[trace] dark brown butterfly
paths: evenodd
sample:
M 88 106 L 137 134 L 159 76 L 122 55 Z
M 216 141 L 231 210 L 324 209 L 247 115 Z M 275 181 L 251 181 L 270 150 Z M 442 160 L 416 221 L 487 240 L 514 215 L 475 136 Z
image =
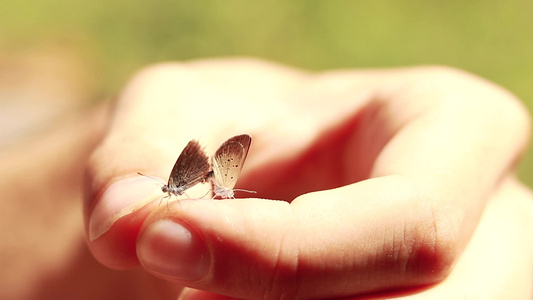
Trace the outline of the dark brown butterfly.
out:
M 206 176 L 210 171 L 209 159 L 200 145 L 196 140 L 191 140 L 183 150 L 177 160 L 172 170 L 167 185 L 162 186 L 161 190 L 169 195 L 167 197 L 174 195 L 178 196 L 183 194 L 186 190 L 199 183 L 205 181 Z M 147 176 L 140 173 L 140 175 Z

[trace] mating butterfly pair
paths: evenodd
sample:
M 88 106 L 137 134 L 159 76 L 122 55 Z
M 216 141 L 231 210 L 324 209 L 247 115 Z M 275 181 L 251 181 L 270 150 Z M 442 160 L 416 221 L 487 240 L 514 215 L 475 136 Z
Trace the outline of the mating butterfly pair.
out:
M 212 182 L 214 197 L 229 198 L 234 198 L 234 188 L 243 165 L 248 153 L 251 142 L 251 135 L 244 134 L 232 137 L 222 144 L 215 153 L 210 166 L 209 159 L 197 141 L 191 140 L 184 149 L 178 158 L 171 172 L 168 183 L 161 188 L 164 193 L 168 193 L 168 198 L 172 194 L 177 196 L 182 194 L 188 189 L 201 182 L 210 181 Z

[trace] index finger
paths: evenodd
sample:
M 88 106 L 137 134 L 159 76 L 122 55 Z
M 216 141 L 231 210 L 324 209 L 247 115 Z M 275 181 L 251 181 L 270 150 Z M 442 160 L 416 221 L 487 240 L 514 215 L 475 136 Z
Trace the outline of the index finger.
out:
M 179 153 L 189 141 L 196 138 L 208 153 L 214 153 L 217 146 L 230 136 L 250 132 L 265 123 L 271 123 L 283 106 L 275 101 L 303 76 L 300 72 L 274 65 L 252 60 L 229 60 L 200 61 L 180 64 L 168 64 L 153 66 L 139 73 L 122 93 L 115 107 L 112 124 L 107 136 L 91 157 L 87 170 L 85 206 L 85 225 L 91 249 L 96 258 L 106 265 L 116 268 L 126 268 L 139 265 L 134 248 L 141 224 L 157 203 L 151 202 L 162 195 L 159 185 L 151 179 L 138 176 L 137 172 L 160 176 L 164 183 Z M 255 114 L 245 113 L 258 107 L 262 108 Z M 203 190 L 191 195 L 205 195 L 205 185 Z

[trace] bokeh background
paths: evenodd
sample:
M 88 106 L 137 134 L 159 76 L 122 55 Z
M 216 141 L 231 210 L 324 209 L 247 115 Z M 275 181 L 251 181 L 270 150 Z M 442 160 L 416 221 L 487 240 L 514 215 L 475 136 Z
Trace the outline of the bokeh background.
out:
M 169 60 L 185 60 L 204 57 L 244 55 L 255 56 L 309 69 L 392 67 L 425 64 L 442 64 L 461 68 L 487 78 L 507 88 L 521 98 L 531 111 L 533 104 L 533 2 L 522 0 L 494 1 L 425 1 L 421 0 L 325 1 L 239 1 L 117 0 L 110 1 L 90 0 L 65 1 L 59 0 L 25 1 L 0 0 L 0 108 L 1 146 L 6 147 L 40 130 L 58 117 L 114 95 L 136 70 L 148 64 Z M 533 153 L 529 151 L 519 167 L 520 177 L 533 187 Z
M 515 93 L 531 111 L 533 105 L 533 1 L 519 0 L 496 1 L 356 0 L 305 1 L 181 0 L 73 0 L 0 0 L 0 164 L 2 171 L 0 206 L 0 299 L 176 299 L 176 288 L 139 270 L 117 271 L 106 268 L 97 262 L 86 247 L 82 214 L 82 193 L 86 158 L 104 131 L 106 121 L 105 112 L 92 109 L 96 103 L 110 100 L 139 68 L 156 62 L 220 56 L 254 56 L 308 69 L 399 67 L 426 64 L 442 64 L 464 69 L 493 81 Z M 519 176 L 533 188 L 533 151 L 529 150 L 519 165 Z

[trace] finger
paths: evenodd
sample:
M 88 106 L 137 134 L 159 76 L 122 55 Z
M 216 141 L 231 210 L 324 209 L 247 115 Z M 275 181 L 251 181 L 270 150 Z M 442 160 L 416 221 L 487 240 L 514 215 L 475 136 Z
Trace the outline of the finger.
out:
M 319 192 L 307 195 L 309 204 L 290 204 L 280 201 L 268 201 L 257 199 L 214 201 L 182 201 L 179 205 L 175 204 L 146 220 L 147 227 L 140 236 L 137 251 L 140 261 L 146 269 L 163 278 L 176 280 L 184 285 L 241 298 L 277 298 L 282 295 L 288 298 L 331 297 L 372 291 L 377 289 L 429 283 L 442 279 L 442 268 L 448 266 L 446 249 L 440 248 L 438 253 L 433 249 L 435 245 L 418 243 L 432 233 L 433 223 L 419 224 L 409 222 L 412 217 L 411 207 L 399 199 L 382 199 L 377 191 L 384 187 L 400 192 L 397 198 L 409 195 L 405 180 L 394 181 L 387 178 L 355 184 L 350 194 L 344 190 Z M 355 194 L 373 205 L 369 206 L 343 201 L 349 195 Z M 382 220 L 377 228 L 372 225 L 378 215 Z M 414 240 L 402 241 L 403 234 L 409 234 Z
M 265 104 L 272 99 L 280 98 L 275 94 L 287 90 L 291 83 L 298 80 L 300 75 L 292 70 L 255 61 L 214 60 L 207 62 L 194 62 L 186 64 L 171 64 L 155 66 L 141 72 L 135 77 L 122 94 L 116 106 L 111 127 L 106 137 L 92 156 L 87 167 L 87 194 L 85 198 L 85 225 L 91 251 L 100 262 L 114 268 L 127 268 L 138 265 L 135 249 L 135 244 L 141 224 L 163 195 L 158 182 L 140 177 L 137 172 L 160 177 L 165 182 L 177 157 L 189 140 L 198 138 L 208 153 L 214 153 L 216 146 L 232 135 L 249 132 L 270 117 L 269 111 L 279 106 Z M 205 195 L 207 186 L 199 184 L 186 193 L 192 197 Z M 262 114 L 255 116 L 243 113 L 256 105 L 263 105 Z M 257 98 L 257 90 L 269 91 Z M 257 99 L 254 103 L 242 99 Z M 230 91 L 238 91 L 238 96 Z
M 409 228 L 410 224 L 391 232 L 389 226 L 399 214 L 408 214 L 409 209 L 396 206 L 381 223 L 385 229 L 381 231 L 368 226 L 374 217 L 370 210 L 359 212 L 357 207 L 347 207 L 339 201 L 321 198 L 315 200 L 329 203 L 314 211 L 300 206 L 295 207 L 284 202 L 247 199 L 226 201 L 185 201 L 166 210 L 162 210 L 147 220 L 148 226 L 139 239 L 138 252 L 144 267 L 156 275 L 200 289 L 240 298 L 312 298 L 337 297 L 384 289 L 398 289 L 433 282 L 439 272 L 435 257 L 446 253 L 432 253 L 431 245 L 419 245 L 417 250 L 402 255 L 412 255 L 404 259 L 404 267 L 400 269 L 395 261 L 402 252 L 392 249 L 375 250 L 390 243 L 385 241 L 378 245 L 377 236 L 384 240 L 395 239 L 397 249 L 412 247 L 417 241 L 401 241 L 403 230 L 417 230 L 422 238 L 426 228 Z M 486 291 L 484 277 L 476 278 L 482 273 L 489 281 L 498 281 L 500 272 L 509 283 L 514 280 L 517 268 L 521 279 L 512 283 L 521 293 L 528 292 L 527 285 L 531 283 L 532 243 L 526 237 L 531 226 L 530 216 L 532 209 L 523 191 L 514 192 L 509 188 L 498 195 L 499 201 L 495 200 L 472 242 L 452 274 L 441 285 L 437 285 L 432 295 L 454 292 L 454 288 L 459 287 L 458 293 L 467 292 Z M 386 210 L 389 203 L 375 202 L 374 210 Z M 340 205 L 351 213 L 351 218 L 337 214 Z M 495 286 L 495 292 L 508 286 L 504 281 Z M 509 199 L 517 199 L 513 205 L 508 206 Z M 415 267 L 417 260 L 426 262 Z M 469 286 L 475 281 L 481 286 Z M 362 198 L 369 199 L 369 195 L 362 194 Z M 358 225 L 359 230 L 350 230 Z
M 368 108 L 362 108 L 353 116 L 346 118 L 336 127 L 325 132 L 306 154 L 313 158 L 311 164 L 292 165 L 293 170 L 280 168 L 278 173 L 265 176 L 265 171 L 244 178 L 255 190 L 261 190 L 269 187 L 273 190 L 289 190 L 294 182 L 307 182 L 317 190 L 338 187 L 364 178 L 364 171 L 369 170 L 366 176 L 383 179 L 390 178 L 386 189 L 375 186 L 381 197 L 361 198 L 366 192 L 347 188 L 344 200 L 357 202 L 360 210 L 365 211 L 364 206 L 376 201 L 389 204 L 381 212 L 379 219 L 395 220 L 396 224 L 410 224 L 402 234 L 404 240 L 435 247 L 427 258 L 414 258 L 409 262 L 413 267 L 425 265 L 431 270 L 438 271 L 440 277 L 434 272 L 432 279 L 444 278 L 469 240 L 483 210 L 487 197 L 503 176 L 508 173 L 522 153 L 528 138 L 529 120 L 523 107 L 513 96 L 497 87 L 472 76 L 453 70 L 430 70 L 422 68 L 382 74 L 382 81 L 374 99 L 366 104 Z M 315 197 L 300 196 L 295 200 L 297 205 L 315 205 Z M 415 244 L 405 248 L 405 253 L 421 252 Z M 302 185 L 295 186 L 294 195 L 303 194 Z M 383 228 L 395 233 L 395 227 L 378 224 Z M 392 214 L 395 210 L 406 213 L 403 218 Z M 382 246 L 394 249 L 394 239 Z M 399 207 L 399 202 L 405 204 L 404 208 Z M 397 263 L 401 266 L 403 260 L 399 259 Z M 349 213 L 343 209 L 339 214 Z M 346 115 L 338 114 L 340 119 Z M 405 182 L 400 184 L 399 177 Z M 425 228 L 419 231 L 413 228 Z
M 271 124 L 268 131 L 253 142 L 268 143 L 270 156 L 257 161 L 261 166 L 239 180 L 255 190 L 268 190 L 267 198 L 291 200 L 306 192 L 337 187 L 373 177 L 396 174 L 410 176 L 436 191 L 443 188 L 455 192 L 454 197 L 463 204 L 472 203 L 466 210 L 469 216 L 479 215 L 483 206 L 482 196 L 516 161 L 523 151 L 528 139 L 529 119 L 526 109 L 513 95 L 493 84 L 460 71 L 436 67 L 419 67 L 410 69 L 322 73 L 301 82 L 299 86 L 302 91 L 293 97 L 298 107 L 305 108 L 305 113 L 294 110 L 286 122 Z M 476 180 L 476 184 L 464 185 L 466 178 Z M 460 201 L 471 197 L 477 201 Z M 294 124 L 305 124 L 302 128 Z M 472 224 L 477 222 L 474 216 Z
M 294 197 L 313 190 L 322 190 L 341 186 L 369 178 L 393 175 L 406 176 L 412 180 L 426 197 L 423 201 L 434 206 L 438 215 L 445 216 L 453 214 L 455 219 L 450 221 L 451 234 L 456 234 L 458 250 L 468 241 L 485 205 L 486 196 L 504 175 L 512 168 L 523 152 L 529 137 L 529 118 L 523 106 L 514 96 L 494 85 L 476 77 L 459 71 L 440 68 L 415 68 L 375 73 L 359 72 L 346 76 L 346 72 L 321 75 L 336 88 L 343 86 L 349 93 L 368 95 L 368 99 L 351 104 L 352 97 L 338 97 L 336 105 L 342 109 L 332 114 L 326 108 L 316 122 L 326 122 L 334 114 L 336 126 L 322 126 L 305 124 L 310 128 L 322 128 L 313 143 L 306 146 L 306 152 L 294 153 L 281 146 L 279 152 L 297 154 L 291 161 L 285 160 L 283 166 L 264 160 L 273 166 L 264 166 L 242 178 L 241 182 L 255 190 L 269 190 L 268 197 L 280 199 L 279 191 L 290 194 Z M 325 99 L 333 91 L 322 86 L 321 90 L 315 91 L 311 86 L 306 89 L 316 97 Z M 339 84 L 345 77 L 350 77 L 356 88 L 352 91 L 347 83 Z M 346 109 L 350 104 L 357 109 L 352 110 Z
M 376 296 L 367 299 L 379 298 L 398 299 L 504 299 L 508 298 L 517 299 L 530 299 L 532 295 L 533 273 L 533 241 L 529 238 L 533 225 L 533 216 L 532 193 L 513 178 L 508 178 L 491 199 L 483 216 L 472 238 L 451 274 L 441 283 L 408 296 L 404 294 L 400 297 L 396 298 L 395 294 L 401 294 L 402 292 Z
M 470 75 L 451 70 L 441 71 L 435 73 L 429 72 L 425 83 L 429 85 L 432 81 L 441 80 L 444 84 L 434 84 L 428 91 L 423 88 L 398 95 L 398 102 L 390 105 L 409 105 L 401 101 L 407 98 L 427 106 L 403 126 L 387 143 L 376 158 L 371 177 L 394 175 L 406 176 L 414 182 L 425 199 L 421 200 L 433 206 L 435 218 L 455 217 L 435 224 L 451 231 L 442 234 L 450 238 L 443 238 L 456 244 L 458 251 L 467 243 L 478 222 L 487 200 L 486 196 L 512 168 L 526 146 L 529 134 L 529 119 L 526 111 L 518 100 L 508 93 L 496 86 Z

